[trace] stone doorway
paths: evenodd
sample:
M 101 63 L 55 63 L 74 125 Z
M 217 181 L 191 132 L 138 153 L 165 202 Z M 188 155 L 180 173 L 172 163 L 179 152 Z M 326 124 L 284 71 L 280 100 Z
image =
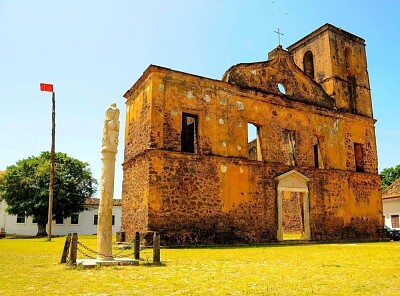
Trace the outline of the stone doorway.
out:
M 293 170 L 275 178 L 277 186 L 277 210 L 278 226 L 277 237 L 278 241 L 282 241 L 285 239 L 293 239 L 310 240 L 309 196 L 308 183 L 309 179 L 302 174 L 294 170 Z M 290 231 L 290 229 L 296 230 L 300 234 L 297 236 L 284 236 L 285 228 Z M 290 213 L 290 206 L 295 213 Z M 288 225 L 293 223 L 296 225 Z
M 303 238 L 304 232 L 304 219 L 303 198 L 303 194 L 298 192 L 284 191 L 282 195 L 282 222 L 283 240 L 298 240 Z

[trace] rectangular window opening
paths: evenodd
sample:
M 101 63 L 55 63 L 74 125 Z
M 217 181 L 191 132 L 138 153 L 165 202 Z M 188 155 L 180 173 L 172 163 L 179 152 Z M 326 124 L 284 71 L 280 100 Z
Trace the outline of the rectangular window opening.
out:
M 247 140 L 248 144 L 247 146 L 248 148 L 248 159 L 260 161 L 262 161 L 261 147 L 260 138 L 261 140 L 260 131 L 260 127 L 255 125 L 256 124 L 249 123 L 247 124 L 248 128 Z
M 315 168 L 319 168 L 319 148 L 318 144 L 315 144 L 314 147 L 314 162 Z
M 354 143 L 354 154 L 355 160 L 356 172 L 364 172 L 364 162 L 363 149 L 363 145 L 359 143 Z
M 115 215 L 112 215 L 112 226 L 116 225 L 115 224 Z
M 72 214 L 71 217 L 71 225 L 75 225 L 79 224 L 79 214 Z
M 57 224 L 64 224 L 64 219 L 62 215 L 56 215 L 56 221 L 55 219 L 56 223 Z
M 184 152 L 194 153 L 198 153 L 198 116 L 196 115 L 186 113 L 182 113 L 182 119 L 181 142 L 181 151 Z
M 396 215 L 391 215 L 391 228 L 400 228 L 399 214 L 398 216 L 398 214 Z
M 324 168 L 324 164 L 321 151 L 321 143 L 323 143 L 323 140 L 316 136 L 314 136 L 314 144 L 313 148 L 314 158 L 314 167 L 323 169 Z
M 93 225 L 98 225 L 98 215 L 94 215 Z
M 291 130 L 285 130 L 284 132 L 284 136 L 285 150 L 288 156 L 287 159 L 287 164 L 292 166 L 296 166 L 296 157 L 295 159 L 296 152 L 295 148 L 296 144 L 295 135 L 295 131 Z
M 17 215 L 16 222 L 18 224 L 25 224 L 26 220 L 26 219 L 25 215 Z

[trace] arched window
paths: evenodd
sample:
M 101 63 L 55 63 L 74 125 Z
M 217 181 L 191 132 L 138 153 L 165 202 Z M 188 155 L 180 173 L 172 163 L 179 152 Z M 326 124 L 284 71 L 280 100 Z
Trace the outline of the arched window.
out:
M 304 71 L 306 74 L 307 75 L 313 79 L 314 79 L 314 66 L 313 55 L 311 51 L 309 49 L 304 55 L 303 59 L 303 63 Z

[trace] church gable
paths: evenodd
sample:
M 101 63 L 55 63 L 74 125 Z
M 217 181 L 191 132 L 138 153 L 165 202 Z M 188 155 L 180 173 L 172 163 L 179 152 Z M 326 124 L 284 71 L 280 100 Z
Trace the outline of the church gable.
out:
M 238 86 L 244 89 L 254 90 L 265 93 L 270 93 L 282 96 L 297 101 L 329 108 L 333 108 L 334 104 L 334 99 L 328 96 L 319 84 L 315 82 L 296 66 L 292 58 L 288 52 L 278 46 L 270 55 L 270 60 L 263 62 L 251 63 L 234 65 L 226 71 L 222 79 L 224 81 Z

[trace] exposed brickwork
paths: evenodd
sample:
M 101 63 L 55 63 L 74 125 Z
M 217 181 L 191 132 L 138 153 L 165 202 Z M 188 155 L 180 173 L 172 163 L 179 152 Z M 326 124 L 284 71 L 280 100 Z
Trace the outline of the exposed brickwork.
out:
M 267 177 L 263 170 L 262 163 L 254 162 L 252 166 L 246 168 L 246 163 L 233 159 L 229 159 L 213 156 L 201 156 L 186 154 L 153 151 L 152 156 L 154 167 L 150 168 L 150 187 L 154 188 L 151 194 L 157 196 L 157 200 L 149 210 L 149 228 L 166 234 L 163 238 L 170 243 L 203 243 L 218 242 L 220 238 L 216 233 L 231 241 L 240 241 L 245 242 L 269 240 L 274 238 L 274 234 L 265 229 L 273 229 L 274 215 L 274 199 L 266 196 L 264 183 Z M 235 188 L 224 188 L 224 184 L 229 183 L 229 178 L 241 174 L 245 177 L 254 179 L 252 188 L 248 188 L 248 184 L 236 184 Z M 232 195 L 241 195 L 240 201 L 237 196 L 221 201 L 221 194 L 225 189 Z M 227 167 L 226 173 L 221 171 L 221 166 Z M 269 214 L 269 220 L 264 216 Z M 254 231 L 247 231 L 253 227 Z M 271 197 L 275 194 L 271 192 Z M 255 226 L 254 221 L 258 221 Z
M 366 129 L 365 132 L 364 153 L 364 164 L 365 172 L 376 174 L 378 173 L 378 167 L 376 151 L 375 146 L 376 148 L 376 143 L 374 133 L 374 131 L 370 129 Z
M 122 194 L 122 220 L 121 222 L 123 230 L 131 236 L 137 231 L 146 231 L 148 228 L 149 178 L 149 162 L 147 154 L 142 154 L 129 162 L 124 164 L 123 170 L 124 174 Z M 133 212 L 132 209 L 136 209 Z
M 151 132 L 151 114 L 151 110 L 148 95 L 148 91 L 144 86 L 142 91 L 137 91 L 137 99 L 127 102 L 126 123 L 125 133 L 125 137 L 131 140 L 125 143 L 125 161 L 130 159 L 134 157 L 139 154 L 143 153 L 146 149 L 150 148 Z
M 283 218 L 283 228 L 285 232 L 302 232 L 304 228 L 303 225 L 302 198 L 300 194 L 295 192 L 285 192 L 283 200 L 282 214 Z
M 370 96 L 364 76 L 342 68 L 360 58 L 365 51 L 358 51 L 362 39 L 353 35 L 339 34 L 337 30 L 328 26 L 328 31 L 322 28 L 313 33 L 315 38 L 304 39 L 305 47 L 313 50 L 315 81 L 302 72 L 302 47 L 295 45 L 290 53 L 277 47 L 266 62 L 235 65 L 228 70 L 221 81 L 209 79 L 150 65 L 143 75 L 125 95 L 127 105 L 124 174 L 122 204 L 122 224 L 129 239 L 138 230 L 156 230 L 161 232 L 163 241 L 169 244 L 256 242 L 277 241 L 278 215 L 286 216 L 284 229 L 298 229 L 304 227 L 300 212 L 305 210 L 300 205 L 292 209 L 283 202 L 283 212 L 278 214 L 276 178 L 292 170 L 299 172 L 308 180 L 309 216 L 310 240 L 321 240 L 378 238 L 382 226 L 380 190 L 372 110 L 369 114 Z M 258 129 L 258 140 L 251 144 L 260 155 L 249 156 L 247 123 L 254 124 Z M 358 75 L 353 97 L 345 91 L 346 70 L 350 75 Z M 363 172 L 356 172 L 355 144 L 362 146 L 362 159 Z M 351 56 L 337 45 L 348 36 L 346 46 L 358 53 Z M 195 129 L 188 129 L 184 116 L 196 119 Z M 193 146 L 181 145 L 183 133 L 185 139 L 193 139 Z M 181 146 L 194 147 L 195 153 L 183 152 Z M 278 82 L 286 87 L 286 95 L 279 92 Z M 329 56 L 332 45 L 336 56 Z M 332 39 L 332 32 L 341 36 Z M 293 200 L 300 195 L 292 194 Z M 360 65 L 366 65 L 364 59 Z
M 365 46 L 365 41 L 361 38 L 333 26 L 326 24 L 320 28 L 289 47 L 288 49 L 293 56 L 296 65 L 303 70 L 303 59 L 304 55 L 307 51 L 311 51 L 314 57 L 315 81 L 321 84 L 326 92 L 331 96 L 335 98 L 337 108 L 350 112 L 372 117 L 372 107 L 370 93 Z

